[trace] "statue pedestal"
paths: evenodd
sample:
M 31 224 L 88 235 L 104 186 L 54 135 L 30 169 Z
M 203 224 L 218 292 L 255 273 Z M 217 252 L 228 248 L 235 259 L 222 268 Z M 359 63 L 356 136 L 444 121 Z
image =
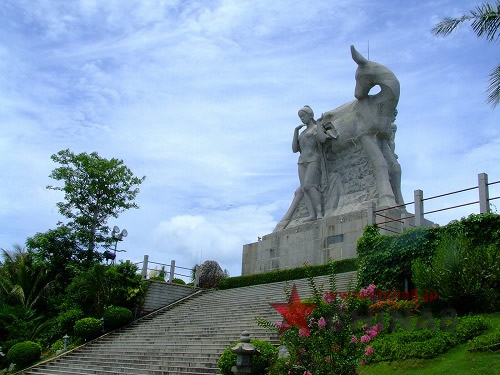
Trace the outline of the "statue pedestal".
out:
M 362 236 L 364 228 L 368 223 L 367 209 L 330 217 L 292 227 L 263 236 L 262 240 L 254 243 L 243 245 L 242 270 L 242 275 L 246 275 L 267 272 L 275 270 L 300 267 L 307 263 L 311 265 L 327 264 L 329 259 L 338 260 L 357 257 L 356 248 L 358 239 Z M 402 223 L 396 221 L 380 225 L 382 234 L 388 234 L 401 233 L 403 229 Z M 400 218 L 403 211 L 399 209 L 391 209 L 383 215 L 394 218 Z M 386 221 L 390 219 L 379 218 L 378 222 Z

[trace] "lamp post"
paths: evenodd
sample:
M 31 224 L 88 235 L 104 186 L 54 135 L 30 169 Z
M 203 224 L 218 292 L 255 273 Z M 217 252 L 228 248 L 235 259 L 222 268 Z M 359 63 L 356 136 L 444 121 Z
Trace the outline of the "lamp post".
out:
M 253 354 L 260 352 L 250 342 L 250 334 L 246 331 L 241 332 L 240 342 L 230 350 L 237 355 L 236 366 L 232 366 L 231 370 L 235 375 L 242 374 L 252 374 L 251 363 L 251 358 Z
M 101 320 L 102 330 L 103 335 L 105 332 L 104 317 L 101 317 L 100 322 Z
M 112 238 L 115 242 L 115 244 L 113 252 L 107 250 L 104 252 L 104 256 L 106 259 L 106 261 L 111 260 L 113 265 L 116 257 L 116 252 L 123 252 L 126 250 L 117 250 L 117 244 L 120 240 L 121 242 L 125 236 L 126 238 L 128 234 L 128 230 L 124 229 L 120 232 L 120 230 L 118 226 L 114 226 L 111 234 Z

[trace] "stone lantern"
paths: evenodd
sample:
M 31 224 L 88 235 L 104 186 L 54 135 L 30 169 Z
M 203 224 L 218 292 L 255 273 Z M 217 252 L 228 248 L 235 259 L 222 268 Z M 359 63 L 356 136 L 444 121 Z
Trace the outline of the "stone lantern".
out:
M 240 342 L 230 350 L 237 355 L 236 366 L 233 366 L 231 370 L 235 375 L 242 374 L 252 374 L 251 363 L 251 358 L 253 354 L 260 352 L 250 342 L 250 334 L 246 331 L 241 332 Z

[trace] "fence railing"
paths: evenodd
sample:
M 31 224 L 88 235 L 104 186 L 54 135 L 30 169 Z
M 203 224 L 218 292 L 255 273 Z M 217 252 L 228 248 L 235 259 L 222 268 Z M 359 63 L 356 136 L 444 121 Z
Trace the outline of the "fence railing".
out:
M 162 272 L 168 275 L 168 282 L 172 283 L 175 276 L 180 276 L 184 277 L 191 278 L 194 269 L 194 286 L 198 288 L 199 282 L 199 273 L 200 267 L 196 266 L 193 270 L 193 268 L 182 267 L 177 265 L 175 260 L 171 260 L 170 264 L 156 262 L 150 261 L 148 255 L 144 255 L 143 261 L 135 263 L 138 266 L 142 264 L 141 269 L 141 278 L 144 280 L 148 279 L 148 271 L 158 271 L 158 268 L 148 268 L 152 265 L 157 265 L 162 266 Z M 186 271 L 190 271 L 188 275 L 185 274 Z M 166 267 L 170 267 L 167 272 Z M 181 270 L 180 272 L 176 272 L 176 270 Z
M 383 230 L 394 233 L 401 233 L 404 228 L 424 226 L 429 225 L 424 215 L 426 215 L 476 204 L 479 204 L 479 213 L 488 213 L 491 211 L 490 202 L 500 198 L 500 194 L 499 196 L 490 197 L 490 186 L 500 183 L 500 181 L 488 182 L 488 176 L 485 172 L 478 174 L 478 185 L 471 187 L 433 196 L 424 198 L 423 190 L 414 190 L 414 201 L 386 208 L 377 209 L 373 202 L 368 208 L 368 225 L 375 224 L 380 225 Z M 424 202 L 469 191 L 478 189 L 478 200 L 427 211 L 424 210 Z M 410 205 L 414 205 L 414 214 L 409 213 L 405 210 L 396 210 Z

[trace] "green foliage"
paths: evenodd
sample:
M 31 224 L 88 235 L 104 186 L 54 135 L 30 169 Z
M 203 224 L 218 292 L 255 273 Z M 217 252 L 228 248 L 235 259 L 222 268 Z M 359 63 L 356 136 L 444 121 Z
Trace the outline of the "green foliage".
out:
M 332 265 L 330 264 L 326 264 L 324 265 L 299 267 L 290 269 L 273 271 L 265 273 L 225 278 L 220 281 L 218 287 L 220 289 L 228 289 L 254 285 L 264 284 L 283 281 L 326 275 L 330 274 Z M 357 263 L 356 259 L 346 259 L 344 260 L 331 262 L 334 264 L 335 270 L 338 273 L 353 271 L 357 270 Z
M 438 302 L 442 305 L 451 305 L 463 312 L 472 311 L 496 311 L 500 306 L 500 292 L 498 288 L 500 267 L 499 260 L 499 248 L 493 245 L 486 246 L 479 244 L 474 246 L 472 241 L 467 239 L 463 233 L 455 233 L 445 232 L 429 265 L 421 259 L 415 260 L 412 268 L 413 274 L 412 279 L 417 289 L 422 291 L 426 289 L 436 291 L 439 296 Z
M 11 363 L 15 363 L 18 368 L 23 368 L 35 362 L 40 359 L 41 351 L 40 345 L 34 342 L 30 341 L 25 341 L 16 344 L 10 348 L 7 354 L 7 360 Z
M 56 353 L 59 349 L 60 350 L 64 349 L 64 340 L 62 339 L 60 339 L 56 341 L 50 346 L 50 349 L 52 353 Z
M 259 353 L 252 356 L 252 368 L 253 374 L 265 375 L 267 370 L 273 362 L 277 360 L 278 354 L 278 350 L 271 344 L 265 341 L 257 340 L 251 340 L 251 343 L 255 346 Z M 218 366 L 222 375 L 230 375 L 232 374 L 231 370 L 232 366 L 236 366 L 236 354 L 231 351 L 232 348 L 239 343 L 239 340 L 226 348 L 218 361 Z
M 488 324 L 482 317 L 476 316 L 466 316 L 468 317 L 458 318 L 458 323 L 455 331 L 442 330 L 437 328 L 433 329 L 409 330 L 401 330 L 376 338 L 372 344 L 375 354 L 367 359 L 372 362 L 412 358 L 433 358 L 438 355 L 447 351 L 452 347 L 465 342 L 470 339 L 480 334 L 488 328 Z
M 114 305 L 118 305 L 132 309 L 141 305 L 144 299 L 147 287 L 147 283 L 141 280 L 141 276 L 137 274 L 137 266 L 129 262 L 126 262 L 115 265 L 110 265 L 96 264 L 87 271 L 80 272 L 78 276 L 73 279 L 67 290 L 69 300 L 81 308 L 86 314 L 94 316 L 101 316 L 106 306 Z
M 400 235 L 380 235 L 377 227 L 373 226 L 366 227 L 363 235 L 358 242 L 358 260 L 359 264 L 358 281 L 360 285 L 376 284 L 379 289 L 403 290 L 404 278 L 411 280 L 412 272 L 412 264 L 419 258 L 422 264 L 430 265 L 439 245 L 448 236 L 458 237 L 463 236 L 477 252 L 474 259 L 467 257 L 468 269 L 478 271 L 477 276 L 470 279 L 468 283 L 477 283 L 478 278 L 489 278 L 488 286 L 498 282 L 498 257 L 496 249 L 500 249 L 500 215 L 491 214 L 473 215 L 443 227 L 427 227 L 408 230 Z M 479 269 L 488 261 L 492 262 L 487 268 L 488 277 Z M 490 249 L 485 253 L 481 253 L 481 249 Z M 451 283 L 449 287 L 455 287 Z
M 184 285 L 186 284 L 184 280 L 177 278 L 175 278 L 171 281 L 176 284 Z
M 497 327 L 494 331 L 476 337 L 471 340 L 467 343 L 467 351 L 496 351 L 500 350 L 500 328 Z
M 86 341 L 93 339 L 101 335 L 102 331 L 102 324 L 100 320 L 92 317 L 89 317 L 78 320 L 75 324 L 74 329 L 74 334 Z
M 359 267 L 358 278 L 358 283 L 361 285 L 376 284 L 379 289 L 386 290 L 390 289 L 397 290 L 402 290 L 405 277 L 410 280 L 411 274 L 411 265 L 413 260 L 417 258 L 430 258 L 434 253 L 435 246 L 437 239 L 437 228 L 417 228 L 407 231 L 400 235 L 380 235 L 377 226 L 367 226 L 362 237 L 358 241 L 357 247 Z
M 106 309 L 103 316 L 106 330 L 109 331 L 123 326 L 127 324 L 133 320 L 133 313 L 128 309 L 123 307 L 115 306 L 111 306 Z
M 107 235 L 110 231 L 106 221 L 111 217 L 118 217 L 119 213 L 131 208 L 139 208 L 133 201 L 140 190 L 134 186 L 140 185 L 146 177 L 139 178 L 134 176 L 131 170 L 124 165 L 122 160 L 113 158 L 109 160 L 101 157 L 95 152 L 89 154 L 85 153 L 75 154 L 67 149 L 51 156 L 52 160 L 62 166 L 53 170 L 49 176 L 55 180 L 63 182 L 63 187 L 47 185 L 48 189 L 63 191 L 65 195 L 65 201 L 57 203 L 60 213 L 70 220 L 66 225 L 73 230 L 79 241 L 86 249 L 86 258 L 90 262 L 101 257 L 95 250 L 96 244 L 109 245 L 111 240 Z
M 86 257 L 85 251 L 79 245 L 75 233 L 72 232 L 70 228 L 64 225 L 60 225 L 55 229 L 51 229 L 43 233 L 38 233 L 26 240 L 26 246 L 32 252 L 37 263 L 45 265 L 52 278 L 57 279 L 65 287 L 73 275 L 70 267 L 79 265 Z
M 471 21 L 471 27 L 478 37 L 485 37 L 488 41 L 497 42 L 500 36 L 498 29 L 500 25 L 500 1 L 496 0 L 496 4 L 484 3 L 460 17 L 454 18 L 447 17 L 433 27 L 432 34 L 440 36 L 446 36 L 456 30 L 461 23 Z M 488 101 L 494 109 L 500 100 L 500 65 L 497 65 L 490 74 L 489 85 L 487 89 L 488 97 Z
M 74 308 L 61 313 L 57 318 L 59 327 L 61 333 L 71 335 L 73 331 L 74 326 L 77 320 L 84 318 L 84 314 L 82 310 L 77 308 Z
M 44 265 L 36 264 L 33 253 L 25 250 L 19 246 L 15 246 L 13 251 L 9 251 L 2 249 L 3 263 L 0 263 L 0 298 L 13 305 L 19 305 L 26 309 L 34 308 L 40 299 L 51 285 L 51 280 Z

